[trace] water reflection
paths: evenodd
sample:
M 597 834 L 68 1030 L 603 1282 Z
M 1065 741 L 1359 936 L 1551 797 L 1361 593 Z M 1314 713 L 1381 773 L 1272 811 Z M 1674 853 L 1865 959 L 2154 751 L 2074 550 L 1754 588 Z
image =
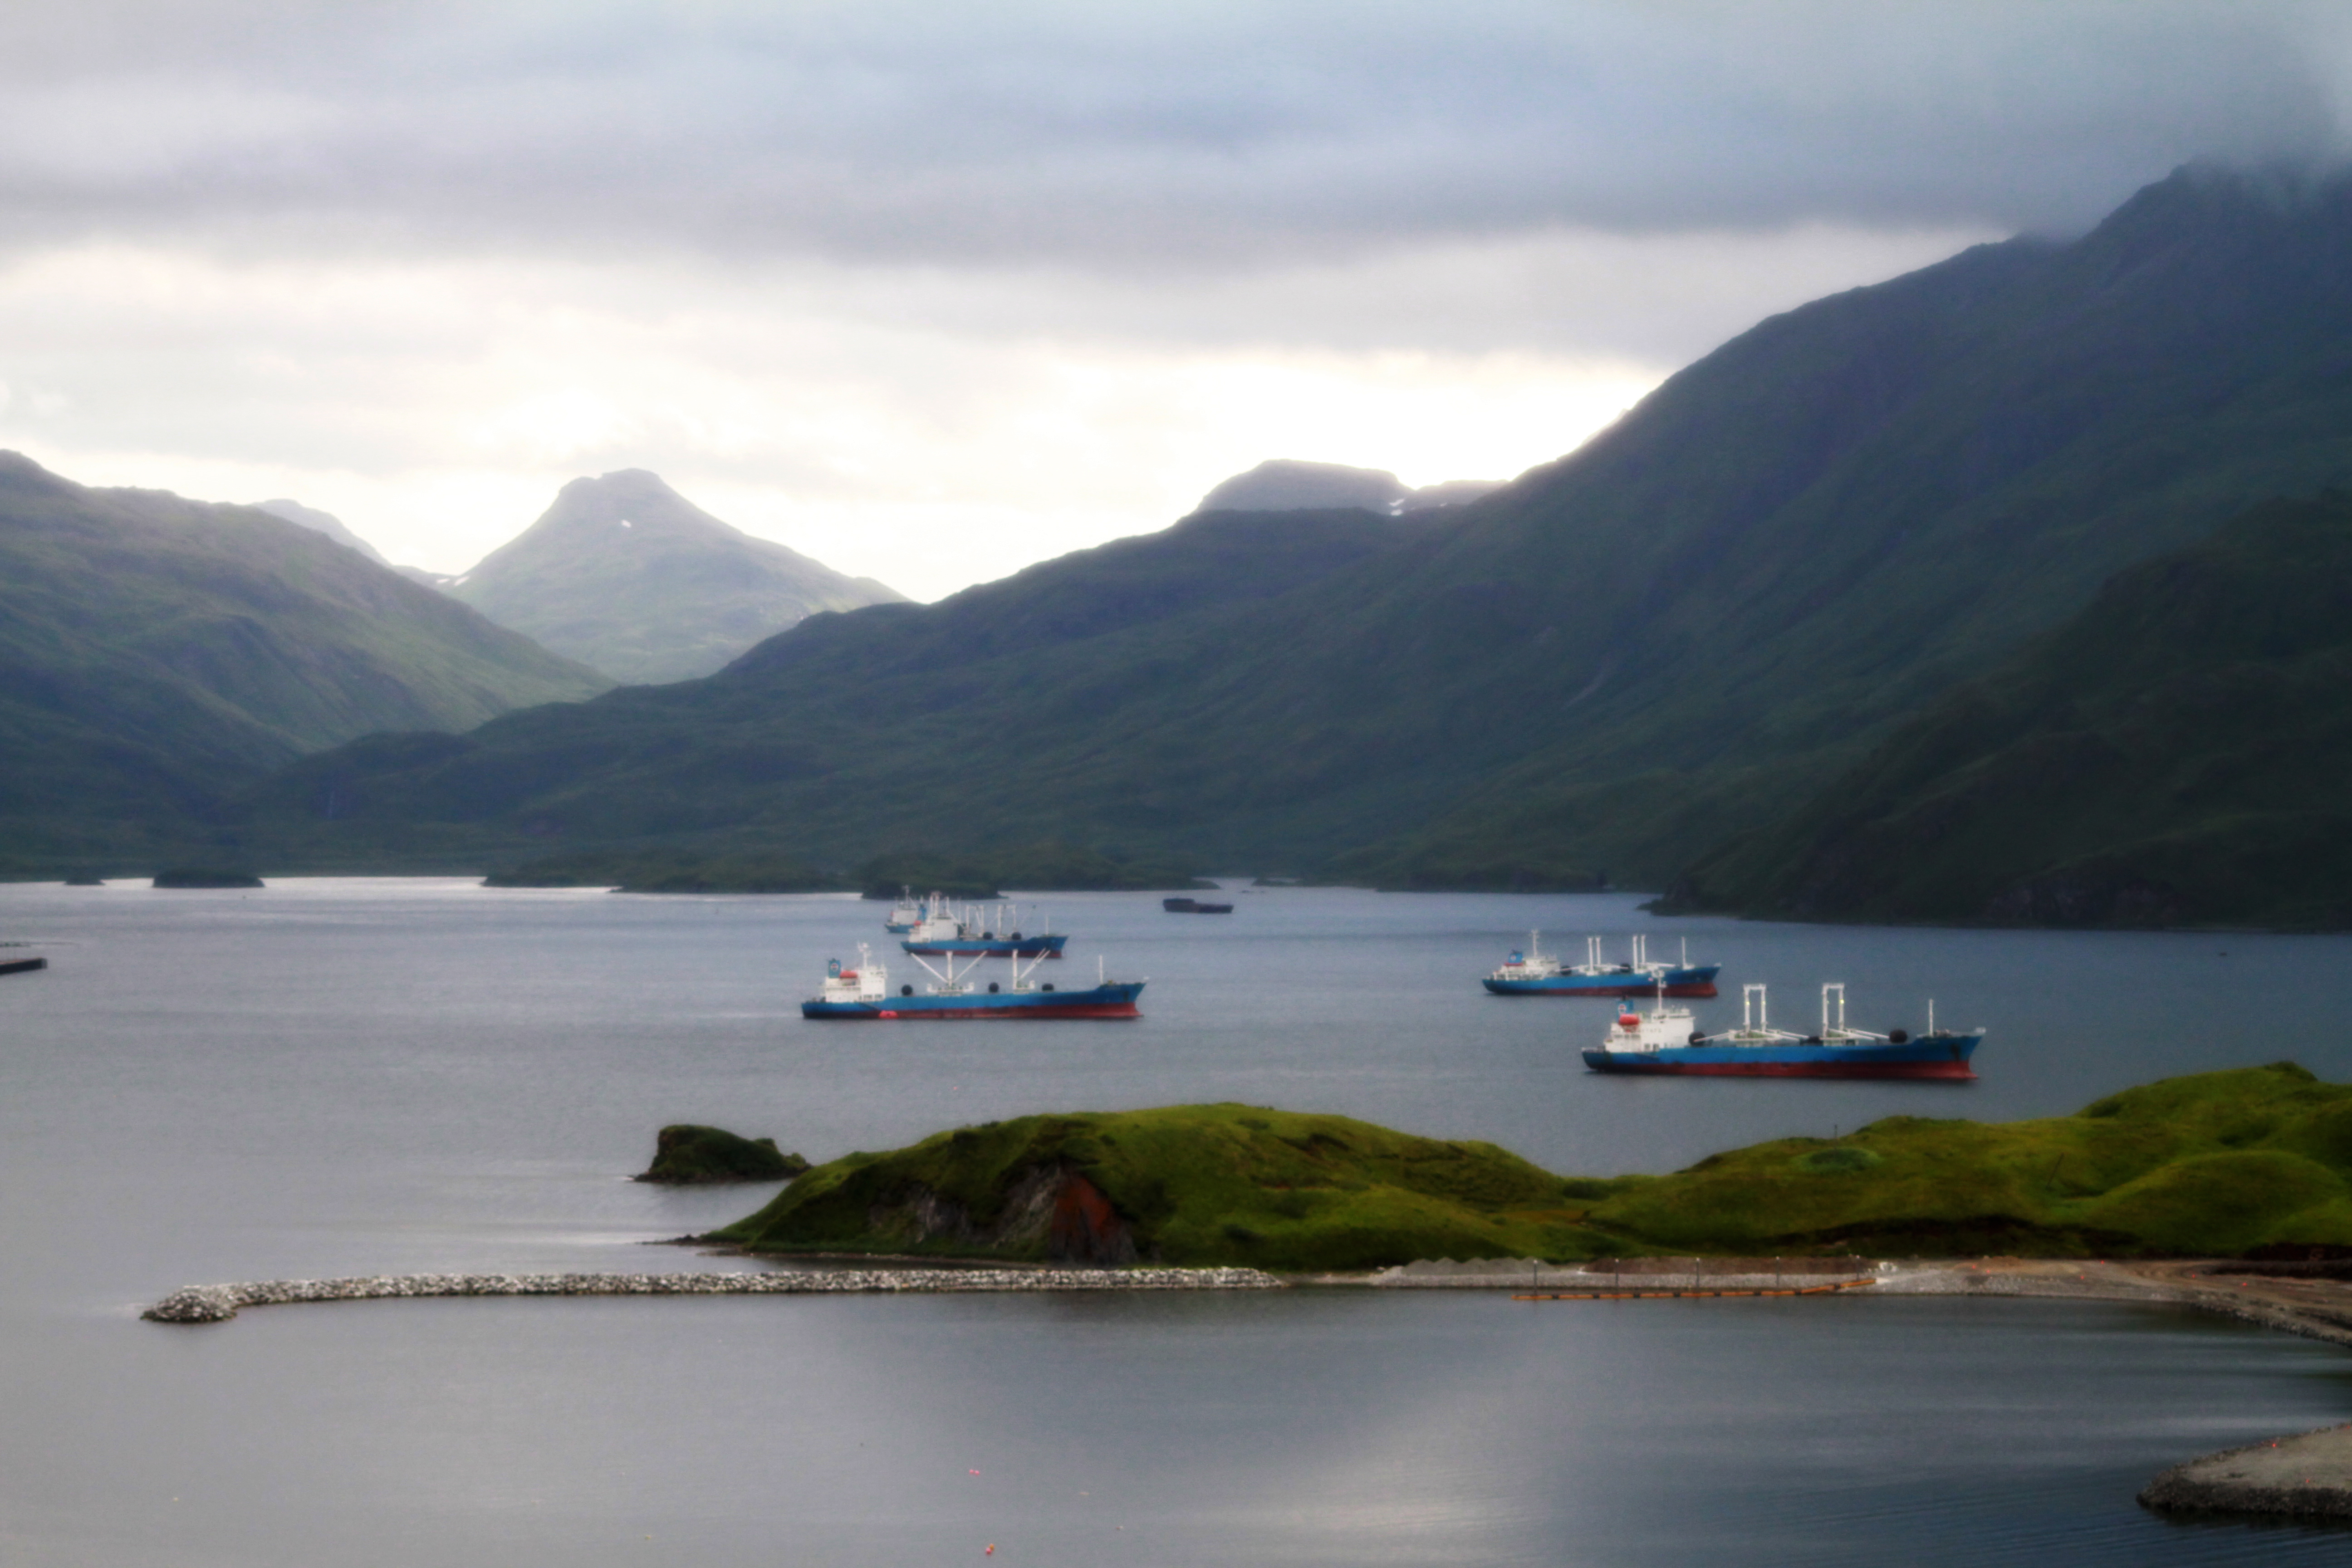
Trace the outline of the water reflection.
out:
M 2153 1469 L 2187 1454 L 2347 1416 L 2345 1359 L 2325 1347 L 2146 1310 L 1923 1300 L 1528 1304 L 1461 1295 L 373 1303 L 255 1311 L 219 1330 L 164 1331 L 131 1321 L 136 1304 L 200 1280 L 412 1269 L 741 1267 L 638 1245 L 734 1218 L 764 1191 L 668 1192 L 628 1183 L 666 1121 L 715 1121 L 823 1158 L 996 1115 L 1221 1098 L 1349 1112 L 1432 1133 L 1489 1137 L 1559 1170 L 1667 1169 L 1716 1147 L 1906 1110 L 1992 1116 L 2052 1113 L 2158 1074 L 2290 1057 L 2344 1079 L 2343 939 L 1949 932 L 1692 924 L 1692 950 L 1800 1005 L 1820 979 L 1845 979 L 1873 1021 L 1935 994 L 1940 1016 L 1992 1026 L 1976 1087 L 1622 1081 L 1584 1075 L 1573 1052 L 1607 1006 L 1486 998 L 1475 980 L 1534 924 L 1565 936 L 1646 925 L 1627 899 L 1392 898 L 1307 890 L 1246 897 L 1230 921 L 1168 918 L 1145 896 L 1056 897 L 1076 958 L 1152 977 L 1139 1025 L 811 1026 L 793 1007 L 827 957 L 876 936 L 877 908 L 844 899 L 657 900 L 320 881 L 240 895 L 0 887 L 0 936 L 55 940 L 49 973 L 0 983 L 0 1559 L 22 1563 L 627 1563 L 687 1559 L 878 1564 L 969 1557 L 1048 1563 L 1887 1562 L 2313 1563 L 2342 1555 L 2341 1535 L 2163 1527 L 2128 1501 Z

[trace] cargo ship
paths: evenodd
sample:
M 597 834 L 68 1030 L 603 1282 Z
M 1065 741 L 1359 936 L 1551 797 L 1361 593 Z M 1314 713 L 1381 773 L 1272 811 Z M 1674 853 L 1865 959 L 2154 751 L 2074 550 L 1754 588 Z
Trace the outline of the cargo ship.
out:
M 1695 1030 L 1689 1009 L 1666 1005 L 1662 998 L 1647 1014 L 1627 1008 L 1618 1016 L 1601 1046 L 1582 1051 L 1584 1062 L 1592 1071 L 1632 1074 L 1852 1079 L 1974 1079 L 1971 1057 L 1985 1037 L 1983 1028 L 1959 1032 L 1937 1029 L 1929 1002 L 1927 1032 L 1915 1037 L 1899 1028 L 1883 1035 L 1849 1027 L 1845 1022 L 1845 986 L 1832 982 L 1822 986 L 1822 1026 L 1817 1035 L 1801 1036 L 1769 1026 L 1765 985 L 1744 984 L 1741 1027 L 1713 1037 Z
M 914 897 L 910 887 L 902 887 L 901 895 L 887 917 L 883 928 L 887 934 L 906 935 L 924 918 L 925 909 Z
M 1187 897 L 1171 897 L 1161 900 L 1164 912 L 1202 914 L 1231 914 L 1235 906 L 1225 902 L 1208 902 Z
M 1028 935 L 1009 928 L 1016 913 L 1014 905 L 1000 905 L 984 911 L 974 906 L 958 913 L 935 894 L 920 919 L 908 931 L 900 944 L 905 952 L 920 957 L 1061 958 L 1067 935 L 1049 933 Z
M 830 961 L 819 994 L 801 1005 L 804 1019 L 963 1019 L 1139 1018 L 1137 1001 L 1146 981 L 1110 981 L 1098 970 L 1097 984 L 1090 988 L 1059 990 L 1053 982 L 1036 983 L 1031 976 L 1043 959 L 1034 959 L 1025 972 L 1016 958 L 1010 980 L 978 985 L 968 978 L 980 961 L 975 957 L 959 973 L 951 957 L 943 972 L 917 960 L 930 979 L 919 986 L 911 983 L 892 984 L 887 971 L 861 943 L 857 967 L 845 969 L 838 959 Z
M 1531 931 L 1528 950 L 1516 952 L 1482 982 L 1487 990 L 1497 994 L 1608 997 L 1651 996 L 1663 983 L 1664 996 L 1681 998 L 1709 998 L 1717 994 L 1715 982 L 1720 964 L 1691 965 L 1685 942 L 1681 962 L 1671 965 L 1652 961 L 1647 953 L 1645 935 L 1632 936 L 1630 963 L 1611 964 L 1602 959 L 1601 937 L 1588 937 L 1585 963 L 1570 966 L 1539 951 L 1539 932 Z

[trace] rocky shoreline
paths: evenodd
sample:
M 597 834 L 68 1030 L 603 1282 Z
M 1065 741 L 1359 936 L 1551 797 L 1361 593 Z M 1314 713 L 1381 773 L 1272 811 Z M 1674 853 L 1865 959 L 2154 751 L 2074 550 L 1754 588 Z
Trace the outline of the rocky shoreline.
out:
M 2209 1455 L 2166 1469 L 2137 1496 L 2143 1507 L 2166 1514 L 2243 1516 L 2308 1521 L 2352 1521 L 2352 1424 L 2250 1445 Z
M 690 1272 L 662 1274 L 596 1274 L 404 1275 L 211 1285 L 184 1289 L 164 1298 L 141 1314 L 145 1321 L 181 1325 L 227 1321 L 247 1307 L 316 1302 L 419 1298 L 545 1296 L 685 1296 L 1279 1289 L 1283 1281 L 1255 1269 L 1225 1268 L 1104 1269 L 816 1269 L 765 1272 Z
M 169 1324 L 225 1323 L 247 1307 L 311 1302 L 457 1297 L 690 1296 L 1275 1289 L 1299 1287 L 1553 1291 L 1578 1296 L 1785 1295 L 1859 1289 L 1870 1294 L 2003 1297 L 2138 1302 L 2183 1306 L 2333 1343 L 2352 1347 L 2352 1281 L 2281 1279 L 2235 1269 L 2226 1261 L 2106 1262 L 2003 1258 L 1900 1263 L 1850 1258 L 1643 1258 L 1574 1266 L 1546 1265 L 1532 1259 L 1424 1260 L 1370 1274 L 1280 1276 L 1248 1268 L 822 1267 L 759 1271 L 574 1274 L 426 1274 L 209 1285 L 177 1290 L 144 1310 L 144 1320 Z M 2206 1456 L 2167 1469 L 2138 1495 L 2142 1505 L 2164 1513 L 2352 1521 L 2352 1424 Z
M 1423 1260 L 1371 1273 L 1282 1276 L 1249 1268 L 1013 1268 L 984 1260 L 887 1260 L 896 1267 L 824 1266 L 778 1270 L 581 1274 L 427 1274 L 207 1285 L 176 1290 L 142 1312 L 147 1321 L 173 1323 L 225 1322 L 244 1307 L 325 1301 L 468 1296 L 610 1296 L 1281 1289 L 1294 1286 L 1673 1294 L 1746 1293 L 1834 1283 L 1887 1295 L 1960 1295 L 2131 1301 L 2186 1306 L 2261 1326 L 2352 1347 L 2352 1288 L 2334 1286 L 2342 1301 L 2297 1299 L 2313 1291 L 2309 1284 L 2214 1277 L 2228 1265 L 2210 1262 L 2112 1263 L 2080 1260 L 1874 1261 L 1859 1258 L 1720 1259 L 1653 1258 L 1571 1266 L 1544 1264 L 1532 1259 Z

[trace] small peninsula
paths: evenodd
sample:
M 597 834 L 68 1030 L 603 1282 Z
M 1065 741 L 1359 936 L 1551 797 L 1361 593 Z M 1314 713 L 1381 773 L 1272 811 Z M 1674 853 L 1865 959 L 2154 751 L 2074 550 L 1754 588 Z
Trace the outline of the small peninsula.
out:
M 1489 1143 L 1420 1138 L 1350 1119 L 1225 1104 L 1027 1117 L 946 1131 L 889 1153 L 858 1152 L 814 1167 L 758 1212 L 704 1238 L 754 1252 L 954 1256 L 1010 1261 L 1247 1267 L 1289 1272 L 1369 1270 L 1425 1258 L 1801 1256 L 2099 1258 L 2352 1256 L 2352 1086 L 2325 1084 L 2299 1065 L 2283 1063 L 2166 1079 L 2102 1099 L 2073 1115 L 1999 1124 L 1906 1116 L 1883 1119 L 1841 1139 L 1788 1138 L 1716 1154 L 1670 1176 L 1559 1177 Z
M 259 889 L 266 886 L 260 877 L 247 870 L 226 868 L 182 868 L 161 870 L 152 877 L 152 885 L 154 889 Z

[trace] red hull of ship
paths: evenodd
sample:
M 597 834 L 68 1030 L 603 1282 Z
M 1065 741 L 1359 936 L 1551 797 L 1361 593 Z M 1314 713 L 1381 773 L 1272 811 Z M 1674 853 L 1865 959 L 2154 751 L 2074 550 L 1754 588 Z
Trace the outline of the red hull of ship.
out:
M 1864 1079 L 1916 1079 L 1974 1080 L 1977 1077 L 1967 1062 L 1939 1062 L 1860 1064 L 1843 1067 L 1797 1063 L 1615 1065 L 1601 1070 L 1635 1076 L 1718 1076 L 1749 1078 L 1790 1077 Z
M 1720 994 L 1712 982 L 1688 985 L 1670 985 L 1660 989 L 1647 984 L 1605 987 L 1583 987 L 1571 990 L 1552 988 L 1525 990 L 1508 993 L 1515 995 L 1539 995 L 1552 997 L 1622 999 L 1647 999 L 1660 995 L 1668 998 L 1713 998 Z
M 835 1015 L 841 1017 L 898 1021 L 935 1020 L 1073 1018 L 1140 1018 L 1139 1009 L 1132 1004 L 1098 1004 L 1078 1005 L 1027 1008 L 1015 1011 L 985 1008 L 908 1010 L 885 1009 L 873 1014 Z

